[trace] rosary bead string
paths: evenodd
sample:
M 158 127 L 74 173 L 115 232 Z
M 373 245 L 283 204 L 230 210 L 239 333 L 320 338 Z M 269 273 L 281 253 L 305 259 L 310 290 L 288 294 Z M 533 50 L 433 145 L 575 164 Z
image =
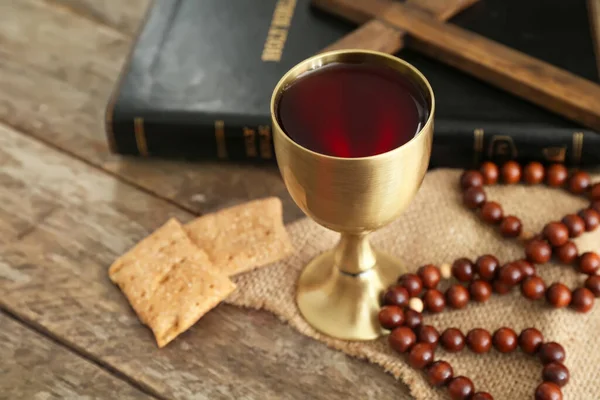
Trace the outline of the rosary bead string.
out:
M 466 207 L 477 212 L 483 221 L 498 228 L 501 235 L 507 238 L 518 238 L 524 241 L 524 258 L 501 265 L 494 255 L 483 255 L 474 260 L 460 258 L 449 264 L 438 266 L 430 264 L 420 267 L 415 274 L 404 274 L 383 295 L 379 321 L 382 327 L 391 331 L 388 337 L 389 345 L 398 353 L 407 354 L 407 361 L 413 368 L 425 371 L 428 381 L 432 386 L 446 387 L 453 400 L 494 400 L 488 392 L 476 392 L 473 382 L 467 377 L 454 375 L 453 367 L 445 360 L 435 360 L 435 351 L 439 344 L 447 352 L 459 352 L 466 348 L 477 354 L 488 353 L 492 348 L 501 353 L 511 353 L 519 348 L 523 353 L 536 356 L 543 365 L 542 381 L 534 391 L 535 400 L 562 399 L 561 388 L 569 382 L 570 373 L 563 363 L 566 357 L 565 349 L 557 342 L 545 342 L 542 333 L 533 327 L 524 330 L 518 334 L 507 326 L 492 332 L 476 327 L 465 334 L 456 328 L 448 328 L 440 333 L 434 326 L 423 324 L 423 313 L 441 313 L 447 308 L 462 309 L 471 301 L 482 303 L 488 301 L 493 292 L 500 295 L 505 294 L 518 286 L 523 297 L 533 301 L 543 299 L 554 308 L 569 307 L 578 312 L 589 312 L 600 292 L 600 256 L 594 252 L 579 253 L 577 247 L 571 240 L 600 226 L 600 183 L 592 184 L 590 175 L 583 171 L 575 171 L 571 175 L 563 164 L 554 164 L 546 168 L 539 162 L 531 162 L 523 167 L 515 161 L 510 161 L 499 167 L 493 162 L 484 162 L 478 170 L 465 171 L 460 178 L 460 186 L 463 192 L 463 202 Z M 550 187 L 564 188 L 572 194 L 586 196 L 590 201 L 590 205 L 576 214 L 568 214 L 560 220 L 549 222 L 537 236 L 524 231 L 521 220 L 517 216 L 505 215 L 500 203 L 488 200 L 484 186 L 496 184 L 499 180 L 506 184 L 524 183 L 530 185 L 545 184 Z M 537 273 L 535 265 L 548 262 L 553 256 L 563 263 L 573 265 L 577 272 L 588 275 L 584 285 L 573 290 L 558 281 L 548 286 Z M 452 278 L 456 280 L 443 292 L 438 289 L 439 283 Z

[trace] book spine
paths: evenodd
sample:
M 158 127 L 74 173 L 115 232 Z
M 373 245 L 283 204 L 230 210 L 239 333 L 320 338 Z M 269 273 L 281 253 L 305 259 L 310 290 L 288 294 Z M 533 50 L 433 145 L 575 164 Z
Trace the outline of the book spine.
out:
M 250 162 L 254 163 L 273 162 L 275 158 L 270 120 L 262 118 L 243 118 L 245 123 L 240 123 L 240 118 L 236 116 L 219 116 L 210 119 L 205 116 L 191 115 L 176 117 L 170 116 L 166 119 L 158 119 L 152 116 L 141 116 L 129 115 L 128 118 L 118 118 L 106 121 L 107 129 L 110 133 L 111 151 L 118 154 L 146 157 L 169 158 L 180 158 L 192 160 L 217 160 L 237 162 Z
M 275 161 L 270 120 L 259 117 L 255 118 L 224 116 L 210 120 L 204 117 L 201 121 L 188 115 L 168 121 L 139 116 L 126 119 L 107 121 L 107 129 L 111 130 L 112 144 L 111 148 L 114 153 L 146 157 L 179 158 L 194 160 L 216 160 L 257 163 Z M 545 163 L 563 163 L 569 166 L 587 167 L 600 165 L 600 134 L 591 131 L 564 128 L 542 127 L 456 121 L 436 121 L 430 164 L 430 168 L 471 168 L 486 160 L 502 163 L 508 160 L 516 160 L 520 162 L 539 161 Z
M 436 121 L 430 166 L 434 168 L 442 167 L 453 168 L 468 168 L 476 166 L 484 161 L 492 161 L 500 163 L 510 160 L 516 160 L 523 163 L 533 161 L 538 161 L 546 164 L 553 163 L 561 163 L 573 167 L 588 167 L 600 165 L 600 134 L 584 129 L 561 128 L 478 122 L 450 121 Z

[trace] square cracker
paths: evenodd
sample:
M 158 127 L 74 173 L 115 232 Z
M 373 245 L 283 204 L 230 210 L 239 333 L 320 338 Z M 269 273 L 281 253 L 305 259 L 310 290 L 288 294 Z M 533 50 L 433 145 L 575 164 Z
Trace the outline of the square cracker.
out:
M 144 239 L 113 263 L 109 270 L 109 278 L 120 287 L 141 321 L 153 330 L 159 347 L 163 347 L 180 333 L 187 329 L 209 310 L 215 306 L 236 287 L 224 274 L 219 274 L 211 270 L 213 267 L 206 253 L 193 244 L 178 221 L 171 219 L 160 228 Z
M 152 330 L 159 347 L 163 347 L 198 321 L 203 315 L 216 306 L 234 290 L 235 286 L 227 276 L 205 269 L 199 270 L 199 265 L 192 261 L 186 259 L 175 265 L 160 281 L 155 291 L 138 314 Z
M 277 196 L 249 202 L 197 218 L 184 226 L 186 231 L 193 242 L 200 248 L 206 251 L 213 265 L 221 272 L 230 276 L 256 268 L 279 260 L 289 255 L 293 249 L 282 219 L 282 205 L 280 200 Z
M 150 272 L 154 274 L 160 272 L 159 269 L 164 268 L 165 260 L 179 257 L 183 252 L 185 256 L 195 257 L 199 257 L 199 261 L 205 261 L 204 252 L 198 249 L 190 240 L 182 226 L 176 219 L 172 218 L 151 234 L 143 239 L 114 262 L 109 269 L 109 277 L 114 281 L 116 277 L 130 268 L 142 266 L 146 272 Z
M 161 227 L 145 238 L 114 262 L 109 269 L 109 276 L 112 281 L 120 286 L 122 290 L 134 283 L 131 289 L 139 292 L 138 298 L 141 299 L 153 292 L 158 282 L 171 269 L 172 265 L 178 262 L 184 257 L 196 261 L 201 265 L 211 265 L 206 253 L 195 246 L 190 240 L 180 223 L 174 219 L 170 219 Z

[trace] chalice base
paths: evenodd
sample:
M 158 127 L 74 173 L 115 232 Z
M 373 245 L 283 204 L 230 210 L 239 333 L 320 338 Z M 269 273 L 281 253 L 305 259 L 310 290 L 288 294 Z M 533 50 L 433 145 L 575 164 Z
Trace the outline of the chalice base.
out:
M 382 335 L 384 331 L 379 324 L 378 319 L 381 294 L 405 271 L 398 260 L 384 253 L 374 250 L 376 262 L 374 266 L 358 274 L 349 274 L 341 271 L 335 260 L 335 249 L 319 255 L 306 266 L 299 279 L 296 300 L 301 313 L 311 326 L 322 333 L 332 337 L 347 340 L 373 340 Z

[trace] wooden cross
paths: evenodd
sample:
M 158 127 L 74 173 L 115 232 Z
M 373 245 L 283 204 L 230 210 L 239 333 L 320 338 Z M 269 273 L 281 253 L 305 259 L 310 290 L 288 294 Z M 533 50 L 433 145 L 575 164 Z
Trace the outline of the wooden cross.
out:
M 406 32 L 377 18 L 363 21 L 361 26 L 352 32 L 326 48 L 323 51 L 347 49 L 355 48 L 380 51 L 392 54 L 396 53 L 404 47 L 404 39 Z M 480 0 L 407 0 L 406 2 L 412 6 L 421 8 L 425 12 L 429 13 L 432 17 L 442 21 L 448 20 L 456 15 L 465 9 L 478 2 Z M 331 12 L 327 5 L 328 3 L 313 1 L 313 3 Z M 350 19 L 354 22 L 358 22 L 359 15 Z
M 408 34 L 410 39 L 406 44 L 422 53 L 472 75 L 495 86 L 536 104 L 583 125 L 600 132 L 600 86 L 564 70 L 461 28 L 444 22 L 475 1 L 425 0 L 408 0 L 404 3 L 390 0 L 312 0 L 317 7 L 363 26 L 326 49 L 358 48 L 385 51 L 393 54 L 404 45 L 404 33 Z

